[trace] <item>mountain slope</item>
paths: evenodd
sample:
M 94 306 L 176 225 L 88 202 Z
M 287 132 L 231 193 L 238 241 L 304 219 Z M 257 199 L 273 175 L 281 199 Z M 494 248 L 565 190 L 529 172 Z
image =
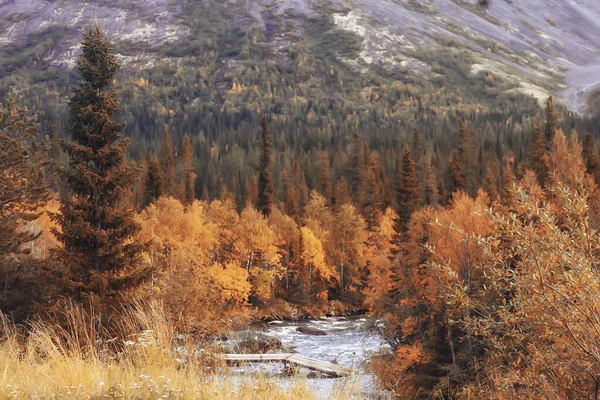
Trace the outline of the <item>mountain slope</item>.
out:
M 335 58 L 360 75 L 382 69 L 393 75 L 419 74 L 428 79 L 437 77 L 445 72 L 431 55 L 443 49 L 471 55 L 468 61 L 472 75 L 484 71 L 518 84 L 513 89 L 544 99 L 548 93 L 557 93 L 567 106 L 576 111 L 586 112 L 586 94 L 598 85 L 600 78 L 600 8 L 600 3 L 593 0 L 493 0 L 488 8 L 483 8 L 467 1 L 435 0 L 356 0 L 350 3 L 302 0 L 265 1 L 261 0 L 231 1 L 226 3 L 149 0 L 125 4 L 111 1 L 94 1 L 86 3 L 64 0 L 47 1 L 29 0 L 25 2 L 12 0 L 0 4 L 0 14 L 6 17 L 0 23 L 0 51 L 17 57 L 2 64 L 6 70 L 19 74 L 22 61 L 18 56 L 38 41 L 53 38 L 51 43 L 36 49 L 36 55 L 47 68 L 73 67 L 77 52 L 81 26 L 97 20 L 112 39 L 118 41 L 123 62 L 132 67 L 152 68 L 158 60 L 179 63 L 183 57 L 194 57 L 194 47 L 187 53 L 183 47 L 193 40 L 210 41 L 210 36 L 231 36 L 249 34 L 258 37 L 264 35 L 258 42 L 263 52 L 260 61 L 284 59 L 289 48 L 307 36 L 307 20 L 325 16 L 333 23 L 334 29 L 352 34 L 358 48 L 356 54 L 345 54 L 334 47 Z M 239 60 L 236 48 L 230 54 L 222 53 L 219 61 Z M 234 67 L 229 63 L 225 73 Z

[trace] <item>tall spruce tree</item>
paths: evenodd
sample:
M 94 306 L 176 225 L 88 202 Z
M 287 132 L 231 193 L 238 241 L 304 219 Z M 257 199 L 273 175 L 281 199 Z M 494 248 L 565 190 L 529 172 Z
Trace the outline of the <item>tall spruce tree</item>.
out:
M 554 110 L 553 101 L 553 97 L 550 95 L 546 102 L 546 106 L 545 111 L 546 115 L 545 136 L 546 148 L 548 152 L 550 151 L 554 138 L 556 134 L 557 126 L 557 121 Z
M 424 186 L 423 195 L 423 205 L 428 206 L 435 206 L 439 205 L 440 197 L 438 190 L 438 185 L 435 172 L 432 167 L 430 162 L 426 163 L 427 176 L 427 180 Z
M 351 194 L 356 204 L 362 204 L 364 193 L 364 183 L 366 171 L 366 156 L 364 149 L 364 142 L 358 133 L 354 132 L 350 158 L 350 163 L 349 167 L 350 171 L 350 184 Z
M 591 175 L 595 179 L 596 183 L 600 182 L 600 168 L 596 154 L 596 149 L 595 142 L 591 133 L 587 132 L 584 138 L 582 146 L 582 155 L 584 159 L 586 167 L 586 172 Z
M 319 182 L 319 186 L 321 193 L 326 200 L 329 205 L 331 205 L 332 199 L 332 187 L 329 174 L 329 160 L 327 152 L 321 150 L 318 167 Z
M 546 186 L 545 185 L 550 173 L 549 160 L 547 149 L 546 139 L 538 121 L 534 119 L 534 131 L 533 138 L 528 156 L 529 166 L 536 174 L 538 182 L 542 188 Z
M 194 156 L 191 142 L 188 136 L 186 134 L 183 139 L 181 151 L 181 170 L 182 174 L 181 185 L 181 194 L 180 199 L 184 205 L 191 205 L 195 198 L 195 185 L 196 177 L 194 165 Z
M 121 290 L 134 286 L 147 276 L 148 269 L 140 267 L 139 258 L 142 247 L 131 240 L 140 228 L 133 218 L 133 211 L 124 201 L 139 172 L 135 167 L 126 163 L 126 150 L 130 140 L 120 137 L 126 125 L 113 120 L 121 112 L 115 89 L 109 87 L 119 68 L 116 57 L 111 52 L 111 46 L 98 25 L 92 25 L 83 30 L 82 53 L 77 63 L 77 70 L 84 81 L 77 87 L 72 88 L 72 96 L 69 102 L 70 119 L 67 130 L 73 141 L 61 143 L 69 158 L 69 168 L 61 170 L 65 192 L 61 199 L 60 212 L 53 216 L 59 227 L 53 232 L 63 245 L 55 253 L 66 268 L 64 282 L 77 300 L 100 300 L 100 307 Z
M 418 209 L 420 201 L 414 161 L 412 159 L 410 148 L 407 144 L 404 150 L 403 160 L 401 164 L 398 156 L 396 164 L 397 172 L 396 191 L 397 189 L 397 213 L 398 217 L 396 223 L 396 232 L 403 235 L 407 230 L 412 214 Z
M 458 190 L 465 190 L 465 185 L 463 171 L 463 165 L 462 165 L 459 153 L 457 149 L 454 149 L 450 152 L 448 166 L 448 171 L 450 183 L 449 191 L 453 193 Z
M 384 204 L 384 186 L 381 177 L 381 169 L 379 157 L 376 153 L 371 153 L 368 158 L 368 167 L 366 172 L 366 176 L 363 194 L 363 201 L 361 206 L 367 225 L 367 231 L 372 232 L 378 224 Z
M 167 196 L 173 196 L 175 187 L 175 163 L 172 145 L 170 135 L 167 127 L 165 127 L 163 138 L 160 148 L 159 158 L 160 166 L 160 173 L 162 177 L 163 190 L 163 194 Z
M 159 163 L 150 152 L 147 159 L 146 166 L 146 170 L 144 178 L 144 207 L 148 205 L 161 196 L 164 192 L 163 180 Z
M 262 214 L 266 216 L 270 215 L 273 204 L 274 192 L 272 169 L 272 165 L 273 161 L 272 156 L 272 145 L 270 140 L 269 131 L 266 115 L 263 115 L 261 123 L 262 130 L 262 134 L 260 146 L 260 156 L 258 168 L 259 173 L 258 186 L 258 191 L 257 208 Z
M 490 155 L 486 163 L 486 171 L 484 184 L 484 188 L 487 193 L 492 201 L 496 201 L 499 197 L 498 186 L 498 174 L 497 161 L 493 155 Z

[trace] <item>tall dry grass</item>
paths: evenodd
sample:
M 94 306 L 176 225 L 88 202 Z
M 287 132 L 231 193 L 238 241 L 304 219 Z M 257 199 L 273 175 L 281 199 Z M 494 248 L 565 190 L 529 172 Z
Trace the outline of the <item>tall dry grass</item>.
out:
M 40 322 L 32 323 L 27 330 L 21 330 L 0 313 L 0 398 L 32 399 L 43 398 L 103 399 L 108 398 L 147 399 L 173 398 L 182 399 L 317 399 L 321 397 L 313 392 L 301 378 L 293 380 L 285 388 L 274 380 L 264 376 L 238 377 L 228 375 L 219 368 L 218 358 L 212 350 L 205 347 L 200 351 L 198 345 L 177 335 L 168 323 L 160 307 L 156 305 L 136 304 L 123 312 L 117 325 L 120 335 L 111 335 L 111 331 L 99 328 L 94 317 L 75 305 L 69 305 L 64 313 L 62 325 Z M 357 389 L 348 385 L 335 392 L 331 397 L 339 399 L 349 399 Z

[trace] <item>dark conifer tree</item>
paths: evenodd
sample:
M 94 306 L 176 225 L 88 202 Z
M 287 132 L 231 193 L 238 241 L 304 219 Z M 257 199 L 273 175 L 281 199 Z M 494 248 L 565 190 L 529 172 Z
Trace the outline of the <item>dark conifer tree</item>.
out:
M 514 197 L 511 191 L 516 180 L 514 172 L 514 160 L 511 158 L 505 157 L 503 161 L 502 178 L 502 192 L 503 196 L 502 201 L 505 205 L 511 206 L 514 201 Z
M 370 153 L 368 160 L 368 168 L 366 174 L 366 178 L 364 182 L 364 187 L 363 202 L 361 206 L 367 225 L 367 230 L 372 232 L 377 225 L 382 211 L 384 200 L 384 188 L 381 176 L 381 168 L 379 158 L 376 153 Z
M 460 159 L 459 153 L 457 149 L 453 149 L 450 154 L 449 158 L 450 157 L 448 165 L 448 171 L 450 182 L 449 191 L 454 192 L 458 190 L 465 190 L 465 184 L 463 176 L 463 166 Z
M 270 215 L 272 209 L 274 197 L 274 192 L 272 168 L 273 159 L 272 156 L 272 146 L 269 134 L 269 128 L 266 115 L 263 115 L 261 123 L 262 133 L 260 148 L 260 155 L 258 169 L 259 173 L 258 186 L 258 197 L 256 205 L 257 209 L 264 215 L 266 216 Z
M 320 191 L 323 196 L 327 201 L 328 204 L 331 205 L 332 197 L 332 188 L 330 179 L 329 174 L 329 160 L 327 152 L 323 151 L 320 154 L 319 165 L 318 163 L 319 185 Z
M 350 157 L 350 163 L 349 167 L 350 171 L 350 186 L 352 197 L 357 204 L 362 204 L 364 192 L 364 184 L 366 168 L 366 156 L 364 149 L 364 142 L 356 131 L 353 136 L 353 139 Z
M 163 180 L 159 163 L 150 152 L 146 162 L 146 169 L 144 179 L 144 207 L 150 204 L 157 199 L 163 194 Z
M 497 161 L 494 156 L 490 156 L 487 161 L 486 169 L 486 173 L 484 185 L 484 188 L 487 193 L 492 201 L 497 200 L 499 196 L 498 187 L 498 174 Z
M 595 143 L 593 137 L 589 131 L 584 137 L 583 144 L 582 155 L 586 165 L 586 172 L 592 176 L 598 184 L 600 181 L 600 168 L 598 164 L 598 160 L 596 154 L 596 148 Z
M 419 129 L 415 126 L 413 130 L 413 136 L 412 149 L 411 154 L 415 163 L 415 168 L 417 180 L 420 184 L 419 185 L 419 191 L 420 197 L 424 197 L 424 192 L 428 177 L 427 162 L 425 156 L 426 156 L 425 145 L 422 134 Z
M 253 206 L 257 204 L 258 198 L 258 182 L 255 174 L 252 174 L 251 179 L 249 191 L 249 200 L 250 202 Z
M 412 215 L 418 208 L 420 201 L 418 190 L 418 184 L 416 176 L 415 165 L 411 155 L 410 147 L 406 145 L 404 151 L 404 155 L 401 164 L 399 158 L 397 161 L 397 179 L 396 183 L 397 197 L 397 210 L 398 218 L 396 222 L 396 232 L 403 235 L 407 230 Z
M 415 126 L 413 129 L 413 141 L 412 154 L 414 154 L 414 160 L 416 164 L 421 158 L 422 159 L 425 154 L 425 144 L 423 138 L 423 136 L 418 128 Z
M 305 174 L 300 168 L 298 160 L 295 160 L 293 166 L 293 171 L 292 175 L 295 188 L 299 197 L 298 201 L 300 206 L 299 209 L 301 212 L 307 204 L 309 200 L 309 190 L 308 186 L 306 182 Z
M 545 187 L 546 182 L 549 176 L 549 158 L 547 152 L 547 148 L 545 136 L 538 121 L 534 119 L 534 132 L 528 156 L 529 167 L 535 172 L 539 183 L 541 187 Z
M 338 183 L 334 188 L 333 201 L 334 210 L 337 211 L 342 205 L 351 203 L 352 201 L 350 188 L 346 180 L 342 176 Z
M 175 163 L 171 139 L 167 127 L 165 127 L 163 138 L 160 148 L 159 158 L 160 164 L 160 172 L 162 177 L 163 189 L 163 194 L 167 196 L 173 196 L 175 193 Z
M 283 188 L 284 192 L 283 200 L 284 204 L 284 210 L 285 214 L 292 218 L 297 222 L 299 221 L 300 210 L 299 195 L 294 183 L 292 179 L 290 179 L 289 174 L 284 170 L 282 179 L 284 186 Z
M 195 183 L 196 177 L 194 165 L 194 157 L 191 142 L 188 136 L 184 135 L 181 151 L 181 168 L 182 172 L 181 193 L 180 199 L 184 205 L 191 205 L 195 199 Z
M 547 151 L 550 151 L 554 138 L 556 134 L 557 126 L 557 120 L 554 111 L 553 101 L 553 97 L 550 95 L 546 102 L 546 106 L 545 111 L 546 115 L 545 136 L 545 140 Z
M 423 205 L 428 206 L 435 206 L 439 205 L 440 197 L 438 189 L 438 185 L 435 172 L 432 167 L 430 162 L 426 166 L 427 173 L 428 173 L 426 182 L 423 193 Z
M 73 95 L 69 102 L 70 119 L 67 129 L 73 142 L 63 142 L 63 148 L 69 157 L 69 167 L 61 172 L 66 193 L 61 197 L 60 213 L 53 215 L 60 228 L 53 232 L 63 245 L 55 252 L 67 271 L 63 279 L 78 300 L 93 300 L 98 296 L 102 304 L 120 290 L 134 286 L 146 275 L 147 269 L 140 268 L 138 260 L 142 248 L 131 239 L 140 228 L 133 218 L 133 211 L 124 202 L 138 174 L 137 168 L 126 163 L 126 149 L 130 141 L 121 137 L 125 124 L 114 121 L 121 109 L 115 90 L 109 87 L 119 67 L 116 57 L 112 54 L 109 41 L 104 38 L 101 28 L 97 25 L 92 25 L 83 31 L 82 53 L 77 63 L 77 70 L 84 81 L 77 87 L 72 88 Z

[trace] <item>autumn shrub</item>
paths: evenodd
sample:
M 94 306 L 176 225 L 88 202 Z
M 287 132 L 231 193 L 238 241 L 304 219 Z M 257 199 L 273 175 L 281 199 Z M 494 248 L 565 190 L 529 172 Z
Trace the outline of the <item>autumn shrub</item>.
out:
M 477 372 L 467 385 L 457 390 L 457 395 L 485 398 L 582 398 L 591 396 L 600 362 L 599 332 L 600 272 L 597 268 L 598 242 L 596 232 L 590 225 L 590 210 L 587 203 L 588 193 L 582 180 L 571 185 L 564 185 L 556 176 L 549 200 L 539 197 L 541 191 L 530 174 L 516 189 L 516 203 L 512 213 L 490 212 L 489 217 L 496 227 L 492 235 L 476 237 L 462 233 L 464 237 L 476 241 L 489 259 L 473 268 L 478 275 L 476 287 L 465 285 L 464 280 L 446 263 L 433 264 L 443 285 L 450 323 L 462 332 L 459 340 L 470 340 L 481 344 L 486 350 L 485 356 L 477 359 Z M 576 174 L 569 179 L 583 179 L 583 174 Z

